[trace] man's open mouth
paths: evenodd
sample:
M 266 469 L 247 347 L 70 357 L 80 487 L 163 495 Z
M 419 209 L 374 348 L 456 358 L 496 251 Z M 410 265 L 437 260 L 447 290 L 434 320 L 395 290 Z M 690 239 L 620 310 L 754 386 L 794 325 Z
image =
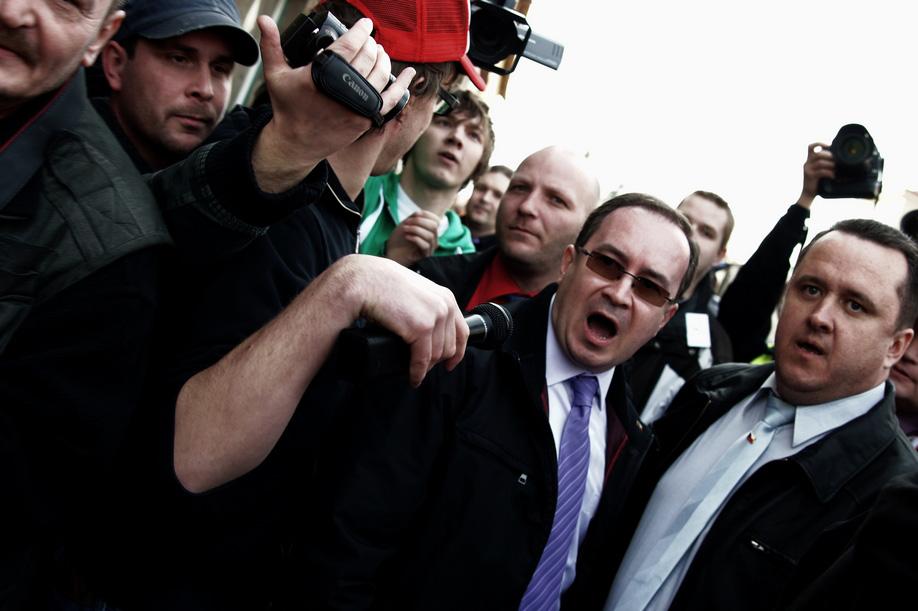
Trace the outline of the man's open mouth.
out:
M 600 339 L 605 340 L 610 339 L 616 336 L 618 331 L 618 324 L 612 319 L 600 313 L 593 313 L 588 316 L 587 323 L 589 330 Z
M 797 342 L 797 346 L 804 351 L 819 356 L 826 354 L 824 350 L 817 346 L 808 342 L 800 341 Z

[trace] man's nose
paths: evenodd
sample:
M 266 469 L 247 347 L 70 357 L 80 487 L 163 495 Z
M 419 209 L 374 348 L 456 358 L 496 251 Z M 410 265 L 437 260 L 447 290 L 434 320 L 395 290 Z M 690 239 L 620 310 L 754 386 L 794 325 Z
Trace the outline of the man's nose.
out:
M 606 280 L 606 284 L 603 293 L 613 304 L 621 306 L 629 306 L 633 297 L 633 285 L 634 279 L 627 274 L 622 273 L 620 278 L 616 280 Z
M 35 25 L 35 17 L 33 7 L 34 0 L 0 0 L 0 24 L 10 29 L 26 27 L 31 27 Z
M 189 94 L 193 97 L 209 100 L 213 98 L 215 89 L 209 66 L 204 65 L 197 70 L 195 76 L 189 86 Z
M 827 332 L 831 330 L 833 322 L 833 307 L 830 299 L 821 299 L 818 303 L 814 304 L 810 312 L 807 320 L 811 327 L 823 332 Z

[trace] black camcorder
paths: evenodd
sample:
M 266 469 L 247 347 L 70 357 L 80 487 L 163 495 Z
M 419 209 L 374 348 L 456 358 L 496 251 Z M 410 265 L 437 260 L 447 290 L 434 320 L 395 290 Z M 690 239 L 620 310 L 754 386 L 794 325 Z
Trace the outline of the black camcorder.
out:
M 506 75 L 514 71 L 522 56 L 555 70 L 559 68 L 563 56 L 564 46 L 534 32 L 524 15 L 506 6 L 516 4 L 511 0 L 472 0 L 469 32 L 470 40 L 468 56 L 472 63 L 483 69 L 497 74 Z M 510 58 L 509 67 L 499 66 L 504 60 Z
M 312 63 L 312 73 L 315 84 L 322 92 L 361 115 L 369 117 L 377 127 L 393 119 L 408 103 L 410 93 L 406 91 L 395 107 L 383 117 L 379 114 L 382 104 L 381 96 L 369 82 L 337 54 L 329 51 L 322 51 L 349 30 L 330 12 L 317 11 L 307 15 L 301 12 L 285 30 L 281 37 L 282 48 L 289 65 L 295 68 Z M 389 75 L 390 84 L 395 81 L 395 76 Z
M 822 198 L 845 198 L 878 199 L 882 186 L 882 174 L 884 163 L 871 136 L 863 126 L 858 124 L 849 124 L 842 127 L 833 140 L 830 150 L 835 162 L 835 179 L 823 178 L 819 180 L 818 193 Z

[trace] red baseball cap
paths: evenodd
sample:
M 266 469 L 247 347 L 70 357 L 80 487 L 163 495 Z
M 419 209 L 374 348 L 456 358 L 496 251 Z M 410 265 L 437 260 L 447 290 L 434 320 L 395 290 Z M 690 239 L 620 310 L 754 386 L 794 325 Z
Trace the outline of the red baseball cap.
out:
M 392 59 L 410 63 L 425 63 L 458 62 L 467 76 L 479 90 L 485 91 L 485 82 L 466 54 L 469 44 L 470 9 L 468 0 L 345 0 L 373 21 L 376 33 L 375 37 Z

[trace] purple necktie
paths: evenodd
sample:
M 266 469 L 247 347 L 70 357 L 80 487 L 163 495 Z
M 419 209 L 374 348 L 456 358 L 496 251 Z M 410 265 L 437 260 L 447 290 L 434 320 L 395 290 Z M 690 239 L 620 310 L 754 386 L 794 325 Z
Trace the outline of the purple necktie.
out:
M 558 459 L 558 495 L 556 509 L 550 534 L 542 555 L 520 605 L 520 611 L 531 611 L 551 609 L 556 607 L 560 598 L 562 578 L 573 539 L 582 502 L 590 456 L 589 425 L 592 401 L 598 390 L 598 381 L 594 375 L 581 374 L 569 380 L 573 391 L 572 407 L 564 426 L 561 438 Z

